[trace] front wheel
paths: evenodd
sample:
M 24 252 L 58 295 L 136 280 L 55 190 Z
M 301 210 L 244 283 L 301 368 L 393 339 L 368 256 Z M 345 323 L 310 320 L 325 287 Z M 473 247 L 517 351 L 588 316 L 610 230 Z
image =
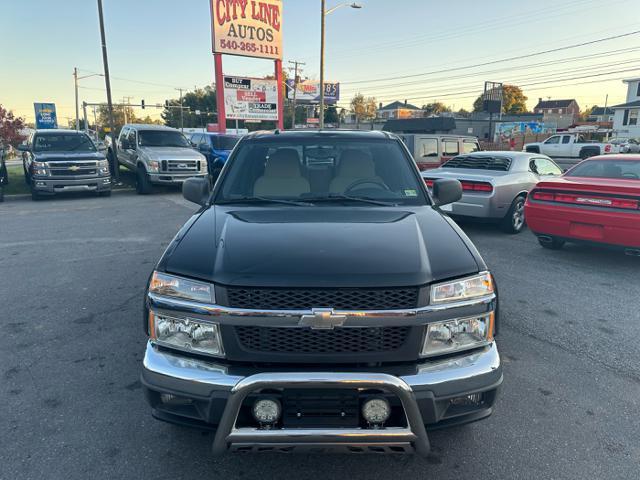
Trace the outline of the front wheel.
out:
M 582 151 L 581 149 L 579 156 L 581 160 L 584 160 L 593 156 L 598 155 L 598 152 L 595 151 L 590 149 L 583 149 Z
M 0 202 L 3 202 L 4 200 L 4 191 L 3 187 L 0 186 Z
M 141 195 L 145 195 L 151 193 L 153 187 L 149 179 L 148 175 L 143 167 L 138 167 L 136 174 L 136 190 L 137 194 Z
M 31 193 L 32 201 L 38 201 L 42 199 L 42 197 L 36 189 L 32 187 L 31 189 Z
M 525 197 L 519 195 L 513 202 L 509 210 L 501 222 L 501 227 L 504 232 L 511 234 L 518 234 L 523 230 L 526 224 L 524 211 Z
M 101 197 L 110 197 L 111 195 L 111 190 L 105 190 L 107 191 L 102 191 L 97 193 L 98 196 Z

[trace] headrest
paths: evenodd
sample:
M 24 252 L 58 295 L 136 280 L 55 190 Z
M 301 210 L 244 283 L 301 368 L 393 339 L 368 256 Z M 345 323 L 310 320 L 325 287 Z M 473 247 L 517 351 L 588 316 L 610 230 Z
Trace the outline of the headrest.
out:
M 298 152 L 292 148 L 283 148 L 270 155 L 266 163 L 264 175 L 266 177 L 300 177 L 300 165 Z
M 373 161 L 368 154 L 361 150 L 353 149 L 347 149 L 342 152 L 339 170 L 339 176 L 346 177 L 351 177 L 355 178 L 359 177 L 364 178 L 370 178 L 375 177 L 375 166 Z

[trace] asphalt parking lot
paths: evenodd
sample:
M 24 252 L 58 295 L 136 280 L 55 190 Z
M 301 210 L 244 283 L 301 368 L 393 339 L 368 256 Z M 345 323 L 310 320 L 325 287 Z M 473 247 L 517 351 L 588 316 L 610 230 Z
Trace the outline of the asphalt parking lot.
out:
M 637 479 L 640 465 L 640 350 L 637 337 L 640 320 L 640 260 L 619 253 L 571 245 L 560 251 L 544 251 L 529 232 L 509 237 L 493 227 L 473 224 L 463 225 L 495 274 L 500 288 L 503 317 L 498 341 L 505 367 L 505 379 L 495 414 L 486 421 L 430 434 L 434 452 L 426 459 L 410 456 L 287 456 L 275 455 L 210 457 L 211 435 L 154 421 L 143 398 L 138 378 L 146 339 L 141 328 L 142 294 L 150 271 L 175 232 L 196 208 L 175 192 L 143 197 L 121 192 L 109 198 L 75 197 L 33 202 L 29 199 L 8 199 L 0 209 L 0 479 L 129 479 L 134 478 L 279 479 L 498 478 L 503 479 L 560 478 Z

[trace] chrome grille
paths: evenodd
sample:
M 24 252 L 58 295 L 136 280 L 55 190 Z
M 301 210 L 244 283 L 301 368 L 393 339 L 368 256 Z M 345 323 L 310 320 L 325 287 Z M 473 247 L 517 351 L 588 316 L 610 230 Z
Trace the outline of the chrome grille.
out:
M 200 170 L 200 161 L 192 160 L 163 160 L 161 163 L 162 167 L 162 171 L 168 172 L 179 173 L 196 172 Z
M 85 162 L 53 162 L 49 163 L 49 169 L 52 177 L 65 176 L 63 177 L 76 176 L 97 175 L 97 163 L 94 161 L 87 161 Z
M 418 288 L 356 289 L 279 289 L 257 288 L 242 288 L 232 287 L 227 289 L 229 306 L 236 308 L 274 310 L 304 310 L 316 307 L 326 307 L 338 310 L 388 310 L 416 308 L 418 300 Z
M 300 327 L 280 328 L 276 327 L 236 326 L 235 331 L 240 344 L 244 350 L 257 353 L 322 354 L 353 354 L 390 352 L 401 349 L 407 339 L 411 327 L 407 326 L 391 327 L 346 327 L 329 330 L 316 330 Z

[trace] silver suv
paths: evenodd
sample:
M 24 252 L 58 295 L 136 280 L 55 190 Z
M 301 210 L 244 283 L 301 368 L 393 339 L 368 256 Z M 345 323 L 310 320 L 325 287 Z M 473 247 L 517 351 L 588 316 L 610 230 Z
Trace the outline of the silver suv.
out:
M 127 124 L 122 129 L 116 141 L 118 162 L 136 173 L 136 189 L 138 194 L 147 194 L 151 192 L 154 184 L 165 185 L 179 185 L 189 177 L 206 177 L 208 174 L 206 158 L 200 153 L 194 150 L 184 135 L 178 130 L 165 126 L 141 124 Z

